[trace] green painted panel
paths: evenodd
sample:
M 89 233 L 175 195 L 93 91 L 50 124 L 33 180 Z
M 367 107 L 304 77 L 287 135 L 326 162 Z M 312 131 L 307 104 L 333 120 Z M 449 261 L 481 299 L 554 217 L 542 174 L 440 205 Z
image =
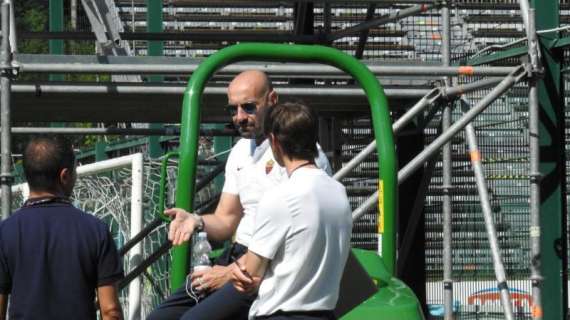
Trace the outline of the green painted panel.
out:
M 64 9 L 63 0 L 49 0 L 49 32 L 59 32 L 64 31 Z M 50 54 L 64 54 L 64 40 L 49 40 L 49 50 Z M 60 74 L 55 75 L 50 75 L 50 81 L 64 81 L 64 76 Z
M 561 70 L 562 55 L 559 51 L 547 49 L 552 42 L 559 37 L 558 33 L 550 33 L 542 35 L 539 39 L 544 67 L 544 78 L 538 82 L 538 95 L 540 107 L 540 171 L 543 177 L 541 184 L 540 224 L 541 228 L 541 274 L 544 279 L 541 288 L 544 319 L 551 320 L 565 319 L 568 307 L 567 302 L 567 266 L 565 255 L 559 255 L 556 249 L 557 244 L 567 245 L 562 241 L 565 226 L 564 222 L 566 213 L 563 190 L 566 176 L 565 172 L 564 149 L 564 115 Z M 531 4 L 536 10 L 536 30 L 543 30 L 559 27 L 559 1 L 538 1 L 534 0 Z
M 412 290 L 401 281 L 391 276 L 384 266 L 382 259 L 374 252 L 366 250 L 357 249 L 353 249 L 354 254 L 358 260 L 373 279 L 379 285 L 379 289 L 377 293 L 342 317 L 341 320 L 365 320 L 370 319 L 395 320 L 406 319 L 411 320 L 424 319 L 419 302 Z

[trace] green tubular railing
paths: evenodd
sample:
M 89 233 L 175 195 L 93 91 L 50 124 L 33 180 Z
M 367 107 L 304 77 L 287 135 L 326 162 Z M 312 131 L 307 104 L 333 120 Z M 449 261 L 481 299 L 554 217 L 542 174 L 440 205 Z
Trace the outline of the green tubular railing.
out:
M 184 94 L 179 159 L 179 169 L 176 193 L 176 206 L 191 211 L 193 207 L 199 133 L 200 111 L 200 99 L 208 79 L 221 67 L 234 62 L 246 60 L 292 61 L 301 62 L 317 62 L 332 65 L 346 72 L 355 78 L 363 88 L 368 98 L 371 109 L 374 133 L 377 145 L 379 168 L 379 218 L 378 231 L 381 244 L 379 249 L 387 270 L 390 274 L 394 275 L 395 259 L 395 219 L 397 199 L 397 174 L 395 148 L 387 99 L 379 82 L 366 66 L 355 58 L 333 48 L 321 46 L 257 43 L 252 44 L 246 43 L 232 46 L 222 49 L 205 60 L 192 75 Z M 182 285 L 188 271 L 188 243 L 173 248 L 173 259 L 171 277 L 171 289 L 174 290 Z

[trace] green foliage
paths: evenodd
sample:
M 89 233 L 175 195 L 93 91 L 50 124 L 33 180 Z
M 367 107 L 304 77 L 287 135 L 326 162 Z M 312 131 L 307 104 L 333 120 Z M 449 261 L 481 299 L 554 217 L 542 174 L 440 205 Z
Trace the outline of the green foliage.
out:
M 23 0 L 23 1 L 14 1 L 15 8 L 17 33 L 28 32 L 39 32 L 48 30 L 48 11 L 46 7 L 41 5 L 40 1 Z M 22 40 L 24 39 L 18 39 L 18 50 L 22 53 L 48 53 L 49 48 L 48 46 L 48 42 L 44 40 L 34 39 Z
M 48 19 L 47 11 L 39 7 L 32 7 L 24 11 L 21 19 L 21 23 L 20 27 L 27 31 L 36 32 L 44 31 L 47 29 Z
M 14 1 L 14 6 L 16 21 L 17 34 L 20 34 L 24 32 L 40 32 L 48 30 L 48 9 L 43 3 L 47 1 L 20 0 L 22 1 Z M 19 53 L 34 54 L 47 54 L 49 51 L 48 41 L 37 39 L 23 39 L 19 36 L 17 45 Z M 17 79 L 21 81 L 43 81 L 47 80 L 47 75 L 37 75 L 21 74 Z

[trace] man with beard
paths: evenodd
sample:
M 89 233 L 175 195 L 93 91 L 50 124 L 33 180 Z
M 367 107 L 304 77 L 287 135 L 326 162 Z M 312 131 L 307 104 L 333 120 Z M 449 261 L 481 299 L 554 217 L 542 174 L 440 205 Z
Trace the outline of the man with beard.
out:
M 235 260 L 240 259 L 245 252 L 253 233 L 253 222 L 258 203 L 265 191 L 287 179 L 286 169 L 275 162 L 271 149 L 260 128 L 259 118 L 263 112 L 277 103 L 278 98 L 269 78 L 265 73 L 255 70 L 249 70 L 241 73 L 232 80 L 228 88 L 228 104 L 226 108 L 242 138 L 233 147 L 227 161 L 225 173 L 225 181 L 219 203 L 214 213 L 200 216 L 178 208 L 169 209 L 164 212 L 173 218 L 169 230 L 169 238 L 175 246 L 189 240 L 194 231 L 206 231 L 209 239 L 218 241 L 229 240 L 235 232 L 235 241 L 211 269 L 193 272 L 187 284 L 178 290 L 151 313 L 148 320 L 183 319 L 187 320 L 204 319 L 212 320 L 221 319 L 247 319 L 249 308 L 256 297 L 236 291 L 230 282 Z M 315 162 L 316 166 L 331 174 L 330 166 L 326 157 L 319 147 L 319 152 Z M 192 291 L 206 293 L 205 298 L 199 298 L 198 302 L 187 294 Z

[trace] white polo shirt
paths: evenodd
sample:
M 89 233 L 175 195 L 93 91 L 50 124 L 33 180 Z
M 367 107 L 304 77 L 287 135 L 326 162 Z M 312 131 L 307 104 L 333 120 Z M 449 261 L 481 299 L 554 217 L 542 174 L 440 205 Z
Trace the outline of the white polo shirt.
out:
M 274 159 L 268 140 L 263 141 L 258 147 L 255 143 L 255 139 L 246 139 L 242 138 L 235 144 L 230 153 L 226 164 L 225 175 L 225 182 L 222 192 L 238 195 L 244 211 L 236 232 L 236 242 L 248 247 L 253 231 L 253 223 L 258 204 L 265 192 L 269 189 L 288 179 L 286 169 L 280 166 Z M 319 153 L 318 158 L 314 160 L 318 167 L 324 170 L 330 175 L 332 171 L 329 163 L 320 146 L 317 145 Z
M 250 310 L 249 317 L 270 315 L 278 311 L 302 311 L 333 310 L 337 302 L 341 277 L 349 253 L 352 224 L 351 210 L 344 186 L 319 169 L 302 167 L 294 171 L 290 179 L 277 187 L 267 191 L 260 202 L 256 216 L 254 233 L 248 249 L 258 255 L 271 260 L 259 289 L 258 296 Z

